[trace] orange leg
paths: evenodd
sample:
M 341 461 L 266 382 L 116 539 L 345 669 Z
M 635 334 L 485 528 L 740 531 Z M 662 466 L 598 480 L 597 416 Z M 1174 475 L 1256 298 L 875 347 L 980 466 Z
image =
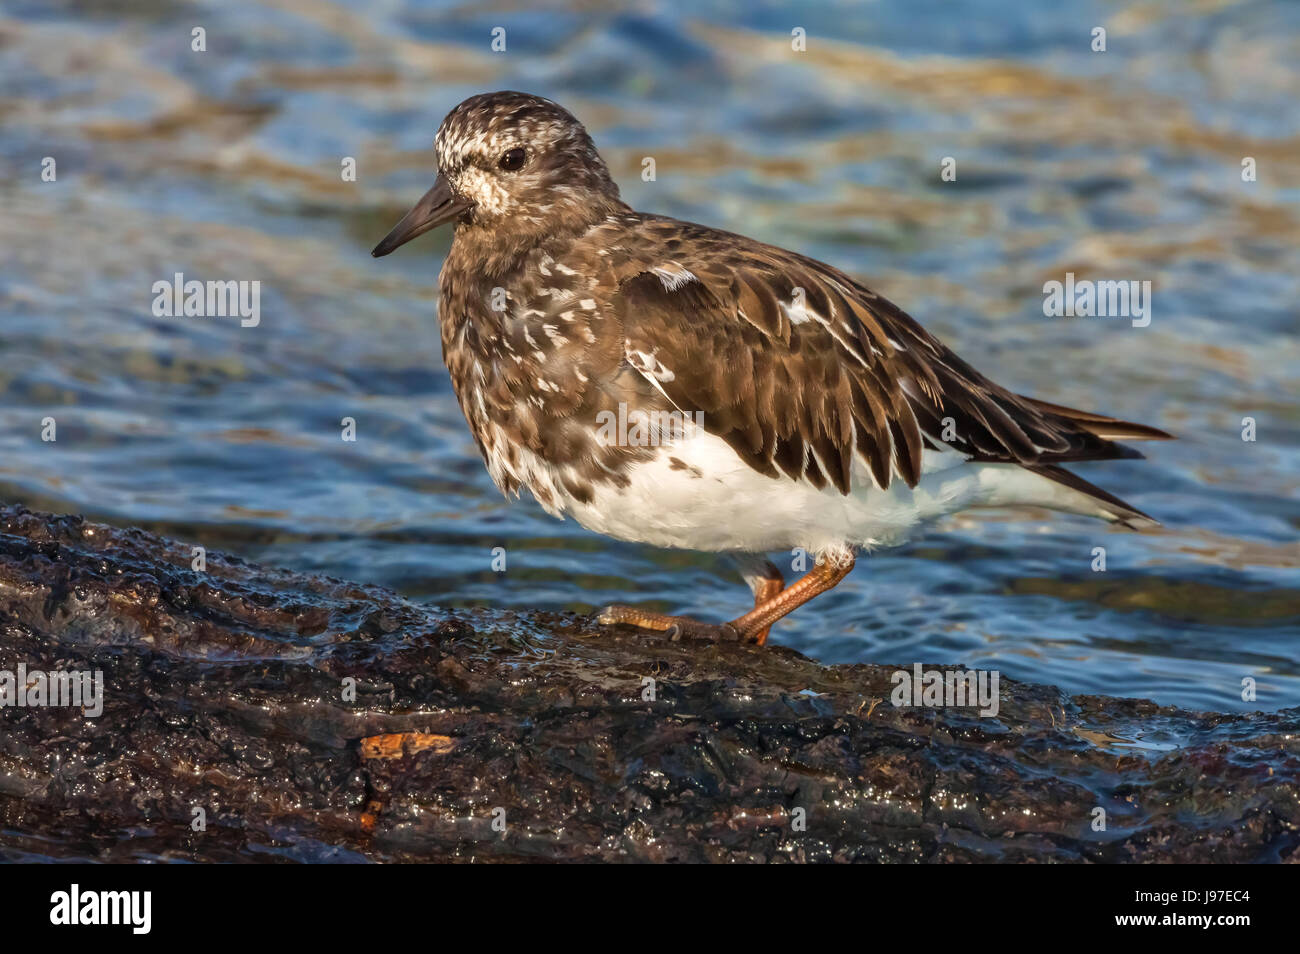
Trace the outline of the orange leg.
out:
M 754 609 L 771 600 L 784 590 L 786 584 L 783 576 L 778 568 L 771 561 L 765 560 L 762 567 L 752 574 L 745 574 L 746 580 L 754 595 Z M 769 624 L 754 635 L 753 641 L 760 646 L 766 643 L 771 628 Z
M 707 624 L 685 617 L 660 614 L 620 605 L 611 605 L 598 613 L 597 620 L 605 624 L 624 624 L 669 634 L 674 639 L 685 637 L 721 640 L 743 640 L 761 645 L 765 643 L 771 625 L 816 596 L 832 588 L 844 579 L 855 565 L 851 556 L 844 562 L 823 562 L 788 587 L 776 589 L 779 579 L 764 580 L 762 587 L 755 586 L 755 606 L 753 610 L 727 623 Z

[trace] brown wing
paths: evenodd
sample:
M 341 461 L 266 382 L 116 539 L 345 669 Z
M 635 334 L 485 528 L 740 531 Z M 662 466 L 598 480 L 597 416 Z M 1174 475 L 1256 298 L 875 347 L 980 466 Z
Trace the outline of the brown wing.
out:
M 669 220 L 646 223 L 649 231 L 670 226 L 685 241 L 664 243 L 665 261 L 629 273 L 621 282 L 613 307 L 622 322 L 628 359 L 682 411 L 702 411 L 704 428 L 722 438 L 755 470 L 774 477 L 779 473 L 849 493 L 852 457 L 861 457 L 882 489 L 897 475 L 912 487 L 919 481 L 923 448 L 948 445 L 975 460 L 1030 465 L 1141 456 L 1102 437 L 1096 422 L 1111 420 L 1021 398 L 984 378 L 894 305 L 833 268 L 807 258 L 737 236 Z

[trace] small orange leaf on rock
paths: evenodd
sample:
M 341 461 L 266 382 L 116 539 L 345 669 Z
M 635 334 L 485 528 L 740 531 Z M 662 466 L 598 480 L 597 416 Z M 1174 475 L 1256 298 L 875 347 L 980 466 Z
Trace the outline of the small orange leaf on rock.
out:
M 450 736 L 416 732 L 402 732 L 378 735 L 362 738 L 360 742 L 361 755 L 363 759 L 397 759 L 430 749 L 439 754 L 450 752 L 456 743 Z

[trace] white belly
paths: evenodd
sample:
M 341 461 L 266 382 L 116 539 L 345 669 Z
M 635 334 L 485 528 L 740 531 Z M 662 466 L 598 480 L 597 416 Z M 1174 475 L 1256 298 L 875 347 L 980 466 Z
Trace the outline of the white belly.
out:
M 550 476 L 553 468 L 536 458 L 528 462 L 526 483 L 543 482 L 559 504 L 550 511 L 570 514 L 587 529 L 619 539 L 659 546 L 709 551 L 766 552 L 800 547 L 814 555 L 902 544 L 928 523 L 965 508 L 1026 504 L 1100 516 L 1096 507 L 1085 496 L 1014 465 L 969 463 L 956 451 L 925 452 L 919 485 L 911 489 L 898 477 L 884 491 L 876 486 L 865 464 L 854 459 L 850 494 L 844 496 L 831 486 L 819 490 L 806 482 L 762 476 L 745 464 L 723 440 L 701 431 L 695 436 L 660 449 L 657 457 L 629 471 L 630 486 L 598 485 L 593 499 L 586 504 L 570 498 Z

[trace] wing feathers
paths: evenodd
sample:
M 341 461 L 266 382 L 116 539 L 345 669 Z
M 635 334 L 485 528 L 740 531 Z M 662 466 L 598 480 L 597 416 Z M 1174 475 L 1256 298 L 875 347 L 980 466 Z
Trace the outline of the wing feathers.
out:
M 1158 521 L 1117 497 L 1105 491 L 1062 467 L 1051 465 L 1033 465 L 1027 469 L 1081 493 L 1097 502 L 1101 511 L 1111 520 L 1132 529 L 1147 529 L 1160 526 Z
M 1107 440 L 1172 440 L 1174 436 L 1162 430 L 1149 426 L 1126 421 L 1090 412 L 1086 412 L 1024 396 L 1020 396 L 1022 400 L 1027 402 L 1040 411 L 1072 421 L 1097 436 Z
M 913 487 L 920 480 L 924 448 L 949 447 L 980 461 L 1018 463 L 1065 483 L 1052 464 L 1136 455 L 1114 439 L 1163 439 L 1170 436 L 1157 429 L 1015 395 L 983 377 L 895 306 L 838 271 L 802 256 L 696 226 L 671 222 L 697 240 L 674 249 L 673 259 L 692 276 L 669 289 L 652 270 L 658 263 L 650 249 L 646 261 L 630 260 L 613 306 L 623 325 L 627 354 L 651 354 L 673 374 L 655 382 L 679 410 L 704 412 L 704 429 L 726 440 L 752 468 L 770 476 L 783 475 L 849 493 L 853 460 L 861 459 L 882 489 L 897 476 Z

